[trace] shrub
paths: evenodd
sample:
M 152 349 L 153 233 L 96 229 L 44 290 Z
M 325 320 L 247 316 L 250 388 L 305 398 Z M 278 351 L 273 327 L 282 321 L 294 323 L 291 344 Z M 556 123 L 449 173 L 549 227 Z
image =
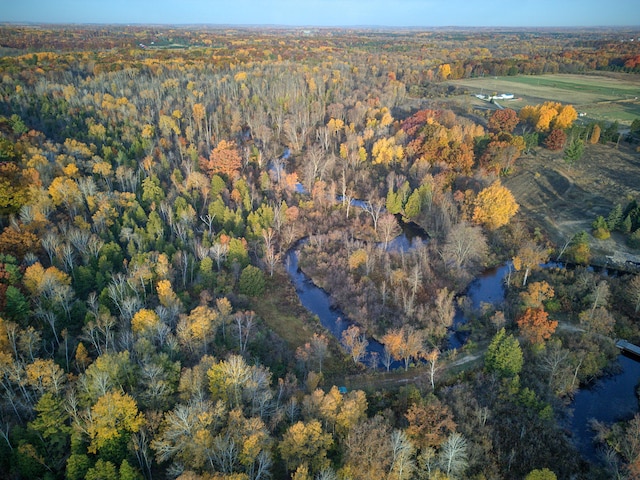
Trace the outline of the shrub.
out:
M 610 237 L 610 233 L 607 222 L 603 216 L 598 216 L 592 224 L 593 234 L 594 237 L 600 240 L 608 239 Z

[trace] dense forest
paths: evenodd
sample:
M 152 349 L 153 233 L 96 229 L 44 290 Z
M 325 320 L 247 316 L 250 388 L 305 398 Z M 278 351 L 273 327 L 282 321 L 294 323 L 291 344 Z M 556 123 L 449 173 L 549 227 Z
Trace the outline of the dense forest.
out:
M 1 26 L 0 31 L 0 429 L 0 473 L 9 479 L 342 479 L 503 479 L 638 478 L 640 467 L 640 414 L 628 422 L 593 426 L 603 459 L 595 464 L 581 459 L 564 426 L 573 393 L 581 386 L 606 373 L 617 353 L 613 338 L 640 340 L 640 275 L 603 276 L 590 268 L 589 233 L 583 232 L 559 247 L 529 225 L 504 182 L 522 157 L 542 149 L 563 152 L 566 161 L 575 162 L 597 142 L 615 149 L 617 125 L 580 122 L 573 106 L 546 101 L 517 111 L 456 109 L 446 103 L 455 89 L 441 81 L 472 76 L 616 71 L 636 75 L 640 66 L 640 44 L 626 41 L 635 33 L 617 30 L 441 31 L 294 30 Z M 284 263 L 292 249 L 298 252 L 301 267 L 352 323 L 337 339 L 299 304 Z M 505 303 L 474 309 L 463 293 L 482 270 L 510 261 Z M 636 202 L 594 225 L 640 232 Z M 448 347 L 456 309 L 466 313 L 466 343 L 459 350 Z M 393 248 L 393 242 L 409 226 L 420 233 L 409 248 Z M 540 267 L 560 254 L 573 268 Z M 380 341 L 385 350 L 372 360 L 366 345 Z M 338 388 L 365 378 L 373 388 Z

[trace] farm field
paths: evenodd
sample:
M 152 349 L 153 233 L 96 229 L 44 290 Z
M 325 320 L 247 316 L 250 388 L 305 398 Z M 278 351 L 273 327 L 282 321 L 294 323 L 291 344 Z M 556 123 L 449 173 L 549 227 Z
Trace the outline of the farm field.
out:
M 458 97 L 458 100 L 476 107 L 486 105 L 484 101 L 471 96 L 480 93 L 489 94 L 512 93 L 516 96 L 514 100 L 501 100 L 500 105 L 518 110 L 525 105 L 537 104 L 547 101 L 555 101 L 574 105 L 577 111 L 585 114 L 586 119 L 601 121 L 618 121 L 622 124 L 629 124 L 640 115 L 640 79 L 637 75 L 629 74 L 591 75 L 560 74 L 538 76 L 487 77 L 456 80 L 449 83 L 458 87 L 466 87 L 470 96 Z

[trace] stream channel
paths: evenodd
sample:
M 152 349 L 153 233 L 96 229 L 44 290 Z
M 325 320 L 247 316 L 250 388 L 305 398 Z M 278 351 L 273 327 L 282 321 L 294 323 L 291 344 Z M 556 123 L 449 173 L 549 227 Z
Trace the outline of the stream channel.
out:
M 567 428 L 572 434 L 573 441 L 584 458 L 593 462 L 598 462 L 598 453 L 592 440 L 593 434 L 590 427 L 590 420 L 594 419 L 609 424 L 614 422 L 631 418 L 638 410 L 638 400 L 634 391 L 640 377 L 640 362 L 621 354 L 617 358 L 618 368 L 617 373 L 604 377 L 577 392 L 569 408 L 572 414 L 567 422 Z M 347 319 L 341 311 L 332 307 L 330 297 L 327 292 L 315 285 L 309 277 L 299 269 L 299 251 L 307 240 L 302 240 L 287 253 L 285 265 L 289 276 L 304 307 L 319 318 L 320 322 L 331 334 L 340 339 L 343 332 L 353 323 Z M 509 270 L 509 264 L 485 270 L 470 284 L 465 293 L 470 300 L 474 309 L 478 309 L 482 303 L 500 304 L 505 298 L 504 278 Z M 466 332 L 457 330 L 459 326 L 467 322 L 459 308 L 454 319 L 454 324 L 448 339 L 449 348 L 460 348 L 466 342 Z M 382 368 L 380 361 L 384 348 L 382 344 L 370 338 L 366 356 L 364 363 L 368 365 L 375 363 L 378 368 Z M 406 232 L 394 240 L 388 248 L 408 250 L 416 239 Z M 401 367 L 401 362 L 395 362 L 391 365 L 392 369 Z

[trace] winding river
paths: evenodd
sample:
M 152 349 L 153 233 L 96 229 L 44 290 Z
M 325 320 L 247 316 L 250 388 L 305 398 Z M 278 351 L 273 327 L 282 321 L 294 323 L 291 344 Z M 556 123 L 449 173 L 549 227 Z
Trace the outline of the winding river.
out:
M 638 410 L 638 400 L 634 391 L 640 377 L 640 362 L 620 354 L 617 360 L 619 367 L 619 372 L 596 381 L 593 385 L 580 389 L 569 407 L 572 413 L 566 427 L 572 432 L 574 443 L 584 458 L 594 462 L 598 462 L 598 453 L 592 441 L 593 433 L 589 423 L 593 419 L 609 424 L 614 422 L 631 418 Z M 330 297 L 327 292 L 315 285 L 299 268 L 298 255 L 304 241 L 302 241 L 287 253 L 286 260 L 287 271 L 295 287 L 301 302 L 311 313 L 317 316 L 323 326 L 339 339 L 351 323 L 340 311 L 332 307 Z M 480 308 L 481 303 L 501 304 L 505 297 L 504 279 L 511 267 L 507 264 L 499 267 L 487 270 L 472 282 L 465 293 L 470 300 L 474 309 Z M 466 322 L 463 313 L 458 310 L 454 320 L 454 327 L 449 338 L 449 348 L 460 348 L 466 342 L 466 333 L 457 329 Z M 364 363 L 373 364 L 372 356 L 377 358 L 377 366 L 381 367 L 379 359 L 382 358 L 383 345 L 373 339 L 369 339 L 368 353 Z M 406 249 L 410 247 L 413 239 L 404 234 L 395 240 L 392 248 Z M 394 362 L 390 368 L 400 368 L 400 362 Z

